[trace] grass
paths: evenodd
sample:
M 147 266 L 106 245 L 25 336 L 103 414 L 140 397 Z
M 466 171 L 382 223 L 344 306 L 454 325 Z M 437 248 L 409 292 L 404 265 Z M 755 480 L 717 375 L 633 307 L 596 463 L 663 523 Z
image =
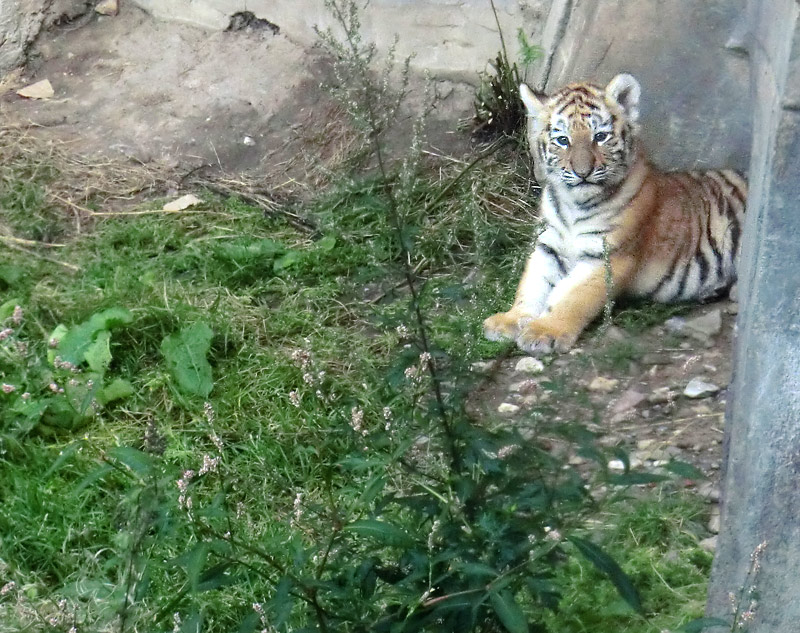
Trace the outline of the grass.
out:
M 20 304 L 25 316 L 13 335 L 27 344 L 25 365 L 0 365 L 0 381 L 16 380 L 37 398 L 48 399 L 47 382 L 62 379 L 47 360 L 49 337 L 60 324 L 73 327 L 110 308 L 128 309 L 131 324 L 109 329 L 109 359 L 101 380 L 128 380 L 132 393 L 66 425 L 55 415 L 26 426 L 7 409 L 0 416 L 0 503 L 0 584 L 15 583 L 0 599 L 0 631 L 35 630 L 69 631 L 187 630 L 241 631 L 267 627 L 251 605 L 263 605 L 273 630 L 299 630 L 313 623 L 309 612 L 291 606 L 316 599 L 288 577 L 321 575 L 320 557 L 336 556 L 322 538 L 367 518 L 363 511 L 386 489 L 387 515 L 412 530 L 413 500 L 399 498 L 425 477 L 438 478 L 447 468 L 425 407 L 427 382 L 405 378 L 419 360 L 408 296 L 387 214 L 386 183 L 374 178 L 347 179 L 315 197 L 289 203 L 270 214 L 236 199 L 205 193 L 203 204 L 179 214 L 91 215 L 109 191 L 85 194 L 80 218 L 58 189 L 65 165 L 51 155 L 32 154 L 21 140 L 0 178 L 4 236 L 63 245 L 53 249 L 29 244 L 0 252 L 0 303 Z M 532 199 L 513 157 L 500 154 L 441 195 L 462 166 L 421 170 L 410 191 L 404 238 L 412 245 L 422 302 L 449 406 L 456 407 L 471 385 L 466 369 L 472 361 L 496 356 L 504 348 L 480 336 L 481 319 L 508 302 L 521 264 L 518 247 L 532 237 Z M 667 486 L 663 498 L 644 497 L 594 511 L 598 537 L 640 587 L 649 621 L 625 611 L 612 584 L 573 557 L 553 569 L 564 596 L 546 625 L 557 631 L 653 631 L 677 625 L 698 614 L 710 560 L 698 547 L 700 507 Z M 200 322 L 213 332 L 205 355 L 213 373 L 213 388 L 207 398 L 181 388 L 165 359 L 161 342 Z M 358 584 L 362 593 L 356 610 L 351 595 L 330 594 L 328 607 L 381 613 L 391 606 L 370 599 L 369 583 L 387 582 L 393 564 L 413 565 L 404 552 L 388 543 L 397 558 L 373 565 L 365 543 L 339 544 L 357 562 L 335 582 Z M 474 524 L 487 534 L 502 533 L 503 522 L 487 515 Z M 412 470 L 388 468 L 378 454 L 411 461 Z M 610 366 L 628 362 L 636 352 L 620 348 Z M 200 471 L 206 458 L 219 460 L 206 474 L 189 477 L 186 470 Z M 192 508 L 179 499 L 178 481 L 185 481 Z M 289 219 L 298 215 L 313 220 L 308 231 Z M 481 470 L 486 449 L 476 452 L 474 471 Z M 137 208 L 159 209 L 160 200 L 148 200 Z M 498 510 L 511 518 L 513 504 Z M 430 524 L 413 527 L 432 535 Z

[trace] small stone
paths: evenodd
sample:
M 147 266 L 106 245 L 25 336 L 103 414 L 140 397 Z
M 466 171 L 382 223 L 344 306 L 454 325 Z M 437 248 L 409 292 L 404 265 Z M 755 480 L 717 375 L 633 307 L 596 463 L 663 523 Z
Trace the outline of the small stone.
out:
M 689 381 L 683 392 L 686 397 L 694 399 L 702 398 L 710 396 L 718 392 L 721 389 L 716 385 L 706 382 L 699 378 L 694 378 Z
M 675 399 L 677 393 L 669 387 L 661 387 L 654 390 L 647 398 L 648 402 L 655 404 L 659 404 L 669 402 Z
M 535 391 L 538 385 L 535 380 L 528 379 L 510 384 L 509 387 L 509 391 L 524 394 L 529 394 Z
M 632 410 L 643 401 L 647 398 L 645 395 L 633 389 L 628 389 L 617 399 L 611 408 L 611 412 L 614 414 L 620 414 Z
M 521 401 L 522 405 L 529 407 L 537 403 L 537 398 L 534 394 L 531 394 L 524 396 Z
M 721 520 L 720 515 L 720 506 L 715 504 L 711 510 L 711 515 L 707 526 L 709 531 L 713 534 L 719 534 Z
M 118 0 L 101 0 L 95 7 L 95 12 L 101 15 L 112 16 L 117 16 L 119 9 Z
M 604 334 L 604 336 L 607 340 L 615 342 L 621 342 L 626 340 L 629 338 L 625 331 L 618 327 L 612 325 L 607 328 Z
M 573 456 L 569 458 L 568 464 L 574 466 L 581 465 L 585 464 L 587 460 L 586 459 L 576 455 Z
M 588 387 L 590 391 L 605 393 L 609 393 L 615 389 L 619 385 L 619 380 L 606 378 L 601 376 L 598 376 L 592 380 Z
M 532 357 L 523 357 L 515 364 L 515 371 L 531 374 L 536 374 L 544 371 L 544 364 L 539 359 Z
M 254 146 L 256 143 L 254 139 L 250 136 L 245 136 L 242 141 L 244 145 L 249 146 Z
M 711 553 L 715 552 L 717 545 L 717 540 L 719 536 L 715 535 L 702 540 L 698 544 L 700 548 Z
M 682 334 L 685 328 L 686 324 L 686 319 L 681 317 L 671 317 L 664 322 L 664 326 L 667 331 L 668 332 L 676 334 Z
M 720 333 L 722 325 L 721 309 L 716 308 L 703 315 L 690 319 L 685 322 L 684 333 L 703 342 Z
M 655 444 L 655 440 L 651 439 L 642 439 L 637 441 L 637 449 L 641 450 L 645 450 L 651 447 Z
M 713 503 L 718 503 L 720 499 L 720 490 L 718 486 L 709 481 L 710 482 L 704 482 L 698 489 L 698 494 L 702 497 Z
M 625 465 L 623 461 L 618 459 L 614 459 L 609 461 L 607 465 L 609 470 L 620 471 L 625 471 Z
M 506 415 L 513 415 L 517 413 L 520 409 L 518 405 L 506 402 L 499 404 L 497 411 L 501 414 Z
M 473 362 L 470 366 L 470 370 L 473 372 L 483 374 L 488 373 L 493 370 L 495 366 L 495 362 L 493 361 L 486 362 L 482 361 Z

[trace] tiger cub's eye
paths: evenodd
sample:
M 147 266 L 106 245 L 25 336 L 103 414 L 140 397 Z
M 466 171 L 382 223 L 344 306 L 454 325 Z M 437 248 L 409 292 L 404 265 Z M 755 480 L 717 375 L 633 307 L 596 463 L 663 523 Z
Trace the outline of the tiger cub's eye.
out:
M 608 139 L 610 135 L 608 132 L 604 132 L 603 131 L 595 133 L 593 140 L 597 143 L 601 143 Z
M 556 144 L 562 147 L 568 147 L 570 144 L 570 139 L 566 136 L 560 135 L 562 136 L 558 136 L 553 139 Z

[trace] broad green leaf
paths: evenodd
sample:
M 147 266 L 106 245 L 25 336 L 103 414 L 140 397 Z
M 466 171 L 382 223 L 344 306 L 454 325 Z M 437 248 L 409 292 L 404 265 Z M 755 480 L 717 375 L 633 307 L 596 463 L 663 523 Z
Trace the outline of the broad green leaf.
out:
M 392 524 L 381 521 L 370 519 L 364 519 L 352 523 L 344 527 L 344 530 L 388 545 L 402 546 L 407 547 L 413 545 L 414 541 L 404 530 Z
M 323 252 L 330 252 L 334 248 L 336 244 L 336 240 L 335 236 L 331 235 L 327 235 L 317 242 L 316 246 Z
M 727 630 L 730 630 L 731 625 L 727 622 L 718 618 L 712 617 L 705 617 L 690 621 L 679 629 L 677 630 L 683 633 L 700 633 L 705 630 L 712 627 L 723 627 Z
M 109 456 L 117 460 L 134 472 L 140 476 L 144 476 L 150 473 L 153 467 L 153 461 L 151 456 L 134 448 L 125 446 L 112 448 L 108 453 Z
M 507 590 L 497 592 L 491 592 L 489 597 L 495 613 L 506 629 L 511 633 L 528 633 L 528 624 L 523 612 L 517 604 L 512 593 Z
M 117 378 L 108 385 L 102 388 L 97 395 L 97 399 L 100 404 L 105 405 L 111 402 L 128 397 L 135 392 L 131 383 L 125 379 Z
M 111 362 L 112 358 L 110 347 L 110 341 L 111 335 L 108 330 L 101 330 L 97 335 L 95 339 L 87 348 L 84 355 L 86 361 L 92 371 L 102 374 L 107 370 Z
M 0 322 L 4 321 L 10 317 L 11 317 L 13 313 L 16 306 L 22 304 L 18 298 L 11 298 L 3 303 L 0 307 Z
M 166 361 L 170 373 L 177 383 L 180 390 L 189 395 L 195 395 L 207 398 L 213 387 L 212 369 L 206 358 L 213 335 L 211 328 L 203 322 L 197 322 L 184 328 L 177 334 L 165 337 L 161 345 L 161 351 Z
M 96 313 L 85 322 L 69 329 L 59 342 L 56 354 L 64 360 L 79 366 L 84 360 L 86 353 L 100 331 L 107 330 L 131 323 L 133 319 L 131 313 L 123 308 L 115 307 Z
M 273 262 L 273 272 L 278 273 L 290 267 L 297 263 L 301 258 L 301 252 L 294 250 L 290 250 Z
M 641 614 L 642 606 L 638 592 L 627 575 L 622 570 L 613 558 L 596 545 L 586 540 L 571 535 L 568 539 L 584 557 L 609 578 L 616 588 L 623 599 L 635 610 Z
M 209 551 L 209 544 L 204 541 L 198 543 L 190 550 L 180 557 L 180 562 L 186 571 L 189 582 L 193 592 L 197 592 L 201 579 L 201 575 L 205 566 Z
M 70 328 L 63 324 L 59 324 L 49 336 L 48 341 L 61 341 L 66 335 Z M 59 352 L 55 349 L 49 347 L 47 353 L 48 362 L 52 365 L 56 356 L 60 356 Z
M 24 269 L 21 267 L 8 264 L 9 265 L 0 265 L 0 279 L 9 287 L 15 286 L 22 278 L 24 274 Z
M 694 466 L 685 462 L 677 460 L 671 460 L 663 466 L 664 469 L 686 479 L 695 480 L 701 480 L 707 478 L 704 473 Z

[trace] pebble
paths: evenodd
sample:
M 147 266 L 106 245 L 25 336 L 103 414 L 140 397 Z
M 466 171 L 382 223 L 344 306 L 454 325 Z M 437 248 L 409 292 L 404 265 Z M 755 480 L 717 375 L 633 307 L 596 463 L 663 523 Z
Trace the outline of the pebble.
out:
M 720 333 L 722 325 L 721 309 L 716 308 L 703 315 L 690 319 L 686 320 L 684 330 L 685 333 L 699 340 L 704 341 Z
M 524 394 L 529 394 L 536 390 L 537 385 L 536 381 L 528 379 L 510 384 L 509 387 L 509 391 Z
M 242 143 L 247 146 L 254 146 L 256 143 L 254 139 L 250 136 L 245 136 L 243 139 Z
M 720 529 L 721 520 L 720 515 L 720 506 L 715 504 L 711 510 L 711 515 L 707 526 L 709 531 L 714 534 L 718 534 Z
M 488 373 L 493 370 L 495 366 L 495 362 L 493 361 L 486 362 L 482 361 L 473 362 L 470 366 L 470 371 L 483 374 Z
M 668 332 L 678 334 L 682 334 L 685 328 L 686 324 L 686 319 L 682 317 L 671 317 L 664 322 L 664 327 Z
M 508 402 L 504 402 L 499 405 L 497 410 L 499 414 L 507 415 L 511 415 L 515 414 L 520 410 L 520 406 Z
M 700 548 L 706 551 L 711 552 L 715 552 L 717 545 L 717 541 L 718 537 L 719 536 L 715 535 L 702 540 L 698 544 Z
M 716 385 L 704 381 L 700 378 L 692 378 L 684 389 L 683 393 L 686 397 L 695 399 L 707 397 L 716 393 L 721 389 Z
M 633 389 L 629 389 L 624 392 L 620 396 L 611 407 L 611 412 L 614 414 L 618 414 L 632 410 L 643 401 L 647 398 L 645 395 Z
M 654 390 L 647 398 L 648 402 L 655 404 L 659 404 L 669 402 L 675 399 L 677 393 L 669 387 L 661 387 Z
M 607 328 L 604 334 L 605 338 L 611 341 L 615 342 L 619 342 L 627 340 L 629 338 L 625 331 L 618 327 L 612 325 Z
M 588 387 L 590 391 L 605 393 L 609 393 L 615 389 L 619 384 L 619 380 L 606 378 L 607 377 L 598 376 L 592 380 Z
M 119 11 L 118 0 L 101 0 L 95 7 L 94 11 L 101 15 L 112 16 L 116 16 Z
M 618 459 L 614 459 L 609 461 L 607 465 L 609 470 L 618 471 L 625 471 L 625 465 L 623 461 Z
M 720 499 L 720 488 L 713 483 L 708 481 L 702 484 L 698 489 L 698 494 L 702 497 L 713 503 L 718 503 Z
M 569 458 L 568 464 L 573 466 L 582 465 L 586 463 L 587 461 L 586 459 L 576 455 L 573 456 Z
M 532 357 L 523 357 L 515 364 L 515 371 L 532 374 L 540 373 L 544 371 L 544 364 L 539 359 Z

